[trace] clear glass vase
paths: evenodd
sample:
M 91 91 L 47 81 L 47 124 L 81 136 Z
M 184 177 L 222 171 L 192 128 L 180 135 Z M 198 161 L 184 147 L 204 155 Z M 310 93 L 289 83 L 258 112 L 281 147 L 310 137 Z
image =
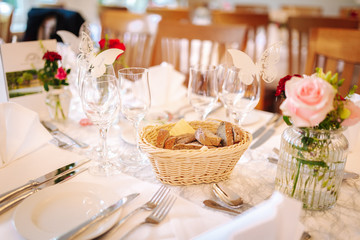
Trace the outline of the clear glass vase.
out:
M 55 121 L 62 121 L 66 120 L 68 116 L 70 103 L 71 99 L 71 92 L 66 88 L 62 86 L 49 86 L 49 90 L 46 94 L 46 97 L 45 102 L 47 106 L 49 113 L 51 119 Z
M 319 210 L 324 210 L 332 207 L 336 202 L 343 177 L 344 169 L 347 157 L 349 144 L 346 138 L 343 134 L 344 129 L 334 130 L 317 130 L 310 128 L 303 128 L 289 127 L 283 132 L 281 140 L 280 153 L 275 182 L 275 188 L 279 191 L 287 195 L 303 202 L 304 209 Z

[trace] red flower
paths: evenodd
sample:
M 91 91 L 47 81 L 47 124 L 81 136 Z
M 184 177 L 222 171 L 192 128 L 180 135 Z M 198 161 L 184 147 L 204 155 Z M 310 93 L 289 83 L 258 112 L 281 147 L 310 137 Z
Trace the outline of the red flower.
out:
M 52 62 L 56 60 L 62 60 L 61 54 L 60 56 L 57 52 L 49 51 L 47 51 L 43 56 L 42 60 L 43 58 L 43 60 L 47 60 Z
M 284 98 L 285 96 L 285 83 L 293 77 L 293 76 L 298 77 L 302 77 L 300 76 L 302 75 L 296 74 L 292 76 L 290 75 L 288 75 L 280 79 L 276 90 L 275 96 L 281 96 L 281 94 Z
M 60 80 L 65 80 L 67 78 L 67 74 L 65 70 L 61 67 L 57 69 L 57 75 L 56 73 L 55 78 L 59 79 Z
M 101 50 L 105 50 L 111 48 L 117 48 L 124 51 L 126 50 L 126 48 L 125 46 L 119 39 L 106 39 L 104 38 L 99 41 L 100 49 Z M 117 59 L 123 54 L 119 54 L 116 59 Z M 106 42 L 107 40 L 108 40 L 107 45 Z

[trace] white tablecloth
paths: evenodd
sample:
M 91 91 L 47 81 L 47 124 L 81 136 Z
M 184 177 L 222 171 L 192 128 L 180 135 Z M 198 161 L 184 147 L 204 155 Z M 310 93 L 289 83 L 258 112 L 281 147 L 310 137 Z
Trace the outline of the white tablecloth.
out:
M 172 211 L 162 224 L 157 227 L 142 227 L 132 235 L 134 239 L 188 239 L 226 222 L 232 220 L 229 215 L 203 207 L 202 201 L 209 198 L 216 199 L 212 193 L 210 184 L 186 186 L 169 186 L 174 194 L 179 196 Z M 301 222 L 305 225 L 306 231 L 312 235 L 312 239 L 360 239 L 360 180 L 348 180 L 343 183 L 337 204 L 332 209 L 325 211 L 302 211 Z M 234 169 L 226 184 L 243 197 L 244 201 L 253 205 L 259 204 L 272 194 L 274 187 L 274 182 L 277 166 L 267 161 L 267 156 L 275 156 L 272 151 L 273 147 L 279 147 L 280 137 L 286 126 L 282 124 L 276 131 L 272 138 L 260 147 L 254 150 L 247 150 Z M 85 151 L 74 148 L 72 152 L 58 149 L 50 144 L 44 148 L 16 161 L 7 167 L 0 170 L 0 192 L 4 192 L 27 181 L 65 164 L 81 158 L 77 153 L 85 155 Z M 125 208 L 123 214 L 125 214 L 148 200 L 161 183 L 157 180 L 153 173 L 150 164 L 134 173 L 124 174 L 111 177 L 93 177 L 86 172 L 70 181 L 94 182 L 111 187 L 119 197 L 135 192 L 141 192 L 141 196 Z M 81 112 L 76 111 L 76 102 L 72 110 L 72 116 L 65 124 L 57 124 L 70 135 L 94 146 L 98 140 L 98 132 L 95 126 L 82 127 L 77 123 L 83 116 Z M 1 239 L 22 239 L 11 223 L 13 210 L 0 216 L 0 233 Z M 243 127 L 252 132 L 263 124 L 271 117 L 271 113 L 259 111 L 254 111 L 250 117 L 249 124 Z M 116 125 L 111 129 L 109 137 L 110 147 L 119 147 L 123 149 L 134 148 L 121 139 L 121 125 Z M 353 148 L 348 158 L 346 169 L 360 173 L 359 163 L 356 156 L 360 149 L 359 142 L 357 148 Z M 124 225 L 120 235 L 127 229 L 136 222 L 140 220 L 149 213 L 142 213 L 132 219 Z M 221 108 L 209 117 L 225 119 L 225 111 Z M 195 114 L 187 114 L 186 119 L 190 120 L 196 118 Z

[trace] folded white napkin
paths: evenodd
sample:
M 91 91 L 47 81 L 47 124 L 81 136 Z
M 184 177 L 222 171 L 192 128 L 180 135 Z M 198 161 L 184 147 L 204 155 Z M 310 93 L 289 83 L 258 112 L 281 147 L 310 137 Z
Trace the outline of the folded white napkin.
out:
M 163 63 L 160 65 L 149 68 L 149 80 L 151 95 L 151 107 L 166 107 L 171 106 L 171 103 L 175 102 L 182 99 L 186 99 L 186 87 L 182 85 L 185 79 L 185 75 L 175 70 L 173 66 L 167 63 Z
M 209 231 L 193 239 L 197 240 L 226 239 L 245 239 L 260 240 L 264 239 L 271 240 L 297 240 L 301 237 L 304 227 L 299 221 L 299 216 L 303 205 L 298 201 L 287 197 L 276 191 L 270 199 L 240 215 L 232 221 L 212 230 Z
M 52 139 L 52 137 L 44 127 L 40 123 L 38 114 L 16 103 L 9 102 L 7 103 L 0 103 L 0 167 L 3 167 L 15 160 L 37 149 Z

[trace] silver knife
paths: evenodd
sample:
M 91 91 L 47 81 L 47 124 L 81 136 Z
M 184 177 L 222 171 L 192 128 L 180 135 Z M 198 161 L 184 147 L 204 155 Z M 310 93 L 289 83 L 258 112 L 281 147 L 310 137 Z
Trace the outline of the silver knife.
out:
M 67 138 L 76 145 L 81 148 L 87 148 L 89 145 L 85 143 L 81 142 L 78 141 L 74 139 L 65 133 L 61 131 L 60 131 L 58 127 L 52 123 L 48 121 L 41 121 L 42 125 L 51 133 L 58 133 L 66 137 Z
M 269 121 L 259 128 L 252 134 L 253 140 L 259 136 L 265 131 L 268 126 L 275 122 L 280 118 L 280 114 L 275 113 L 272 118 L 271 117 Z
M 275 123 L 273 127 L 269 129 L 255 142 L 250 146 L 250 149 L 254 149 L 258 147 L 267 141 L 275 132 L 276 128 L 282 124 L 282 118 L 278 118 Z
M 74 238 L 88 229 L 96 223 L 110 216 L 116 212 L 120 207 L 136 198 L 139 194 L 140 193 L 136 193 L 132 194 L 122 198 L 118 201 L 117 202 L 98 213 L 93 216 L 89 219 L 79 225 L 66 233 L 58 237 L 53 238 L 59 240 L 69 240 Z
M 71 179 L 77 175 L 87 170 L 87 168 L 84 168 L 80 169 L 71 169 L 71 171 L 66 174 L 51 180 L 52 181 L 47 181 L 42 184 L 41 184 L 35 188 L 33 188 L 30 190 L 15 198 L 13 198 L 8 201 L 7 201 L 0 205 L 0 214 L 4 213 L 5 212 L 19 203 L 26 198 L 39 191 L 47 187 L 60 183 L 65 182 Z
M 63 166 L 46 174 L 35 179 L 31 180 L 27 183 L 21 186 L 4 193 L 0 195 L 0 204 L 4 202 L 6 200 L 12 197 L 30 189 L 36 188 L 38 186 L 54 179 L 62 176 L 85 164 L 89 162 L 91 160 L 89 159 L 71 163 Z

